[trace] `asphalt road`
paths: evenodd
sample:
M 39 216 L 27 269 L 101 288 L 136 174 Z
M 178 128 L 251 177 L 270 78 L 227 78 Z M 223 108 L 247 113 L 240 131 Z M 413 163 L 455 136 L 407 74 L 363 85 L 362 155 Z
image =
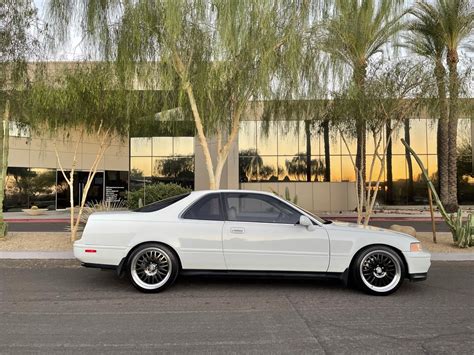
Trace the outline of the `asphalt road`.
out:
M 396 294 L 386 297 L 369 296 L 332 281 L 262 280 L 209 278 L 180 278 L 172 288 L 160 294 L 140 294 L 125 280 L 119 280 L 112 271 L 79 268 L 75 261 L 12 261 L 0 260 L 0 353 L 158 353 L 239 353 L 243 352 L 274 353 L 346 353 L 350 354 L 389 353 L 471 354 L 474 347 L 474 262 L 434 262 L 426 282 L 404 284 Z
M 9 230 L 15 232 L 64 232 L 67 225 L 67 223 L 60 222 L 36 223 L 29 222 L 27 223 L 9 223 Z M 407 225 L 413 226 L 417 231 L 424 232 L 432 232 L 432 227 L 431 222 L 427 221 L 403 221 L 405 220 L 398 221 L 375 221 L 369 224 L 376 226 L 385 228 L 389 228 L 392 224 Z M 440 232 L 448 232 L 449 230 L 447 226 L 444 222 L 438 221 L 436 224 L 436 230 Z

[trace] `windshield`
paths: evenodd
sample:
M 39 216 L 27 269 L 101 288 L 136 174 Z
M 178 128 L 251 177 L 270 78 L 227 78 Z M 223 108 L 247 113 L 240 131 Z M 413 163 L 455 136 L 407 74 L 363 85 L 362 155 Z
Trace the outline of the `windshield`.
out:
M 313 213 L 310 212 L 295 204 L 290 201 L 286 201 L 286 202 L 299 209 L 303 211 L 317 221 L 322 224 L 330 224 L 333 222 L 331 221 L 318 216 Z
M 155 202 L 149 204 L 139 208 L 135 209 L 134 212 L 154 212 L 162 209 L 171 205 L 188 196 L 189 196 L 190 193 L 186 193 L 184 194 L 178 195 L 171 197 Z

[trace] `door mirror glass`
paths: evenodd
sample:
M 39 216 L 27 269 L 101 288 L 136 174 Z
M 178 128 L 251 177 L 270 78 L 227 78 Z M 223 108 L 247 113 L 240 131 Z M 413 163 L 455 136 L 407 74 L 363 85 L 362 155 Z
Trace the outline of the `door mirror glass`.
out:
M 315 227 L 311 220 L 306 216 L 305 215 L 301 215 L 299 219 L 299 224 L 302 226 L 306 227 L 307 229 L 311 231 L 315 229 Z

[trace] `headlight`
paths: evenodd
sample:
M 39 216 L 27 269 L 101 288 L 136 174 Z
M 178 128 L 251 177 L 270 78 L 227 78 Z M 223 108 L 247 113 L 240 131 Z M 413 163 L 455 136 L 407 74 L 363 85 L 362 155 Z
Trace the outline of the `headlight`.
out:
M 422 250 L 422 246 L 420 242 L 415 242 L 410 244 L 410 252 L 421 252 Z

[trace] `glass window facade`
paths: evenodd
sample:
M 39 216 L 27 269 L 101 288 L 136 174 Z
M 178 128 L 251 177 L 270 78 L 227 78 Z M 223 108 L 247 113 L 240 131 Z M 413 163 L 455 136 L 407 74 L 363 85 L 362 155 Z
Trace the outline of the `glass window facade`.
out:
M 56 209 L 56 169 L 50 169 L 27 168 L 17 167 L 11 167 L 7 169 L 5 185 L 4 211 L 15 212 L 35 206 L 52 210 Z
M 348 151 L 337 131 L 329 130 L 329 142 L 325 142 L 323 131 L 319 125 L 307 125 L 303 122 L 277 122 L 267 123 L 255 121 L 243 121 L 239 135 L 239 172 L 240 182 L 308 181 L 317 182 L 325 181 L 326 169 L 330 169 L 329 181 L 336 182 L 355 181 L 354 169 Z M 408 122 L 401 124 L 393 134 L 391 159 L 387 159 L 382 174 L 381 188 L 379 198 L 381 203 L 406 204 L 428 204 L 426 184 L 423 182 L 420 169 L 412 157 L 409 161 L 405 154 L 405 149 L 400 140 L 409 138 L 410 144 L 420 157 L 429 173 L 436 182 L 437 168 L 437 120 L 427 119 L 410 119 Z M 474 179 L 472 169 L 471 136 L 471 120 L 462 118 L 458 124 L 458 140 L 459 200 L 463 203 L 474 203 Z M 367 133 L 367 178 L 369 175 L 375 144 L 373 137 Z M 380 161 L 375 161 L 371 179 L 376 179 L 381 169 Z M 348 139 L 348 144 L 355 160 L 356 142 Z M 383 146 L 386 144 L 386 130 L 384 130 Z M 329 146 L 329 152 L 325 152 L 325 146 Z M 391 181 L 387 181 L 391 175 Z
M 134 137 L 130 138 L 130 189 L 133 191 L 142 188 L 148 184 L 160 182 L 171 182 L 192 188 L 194 184 L 194 137 L 167 137 Z

